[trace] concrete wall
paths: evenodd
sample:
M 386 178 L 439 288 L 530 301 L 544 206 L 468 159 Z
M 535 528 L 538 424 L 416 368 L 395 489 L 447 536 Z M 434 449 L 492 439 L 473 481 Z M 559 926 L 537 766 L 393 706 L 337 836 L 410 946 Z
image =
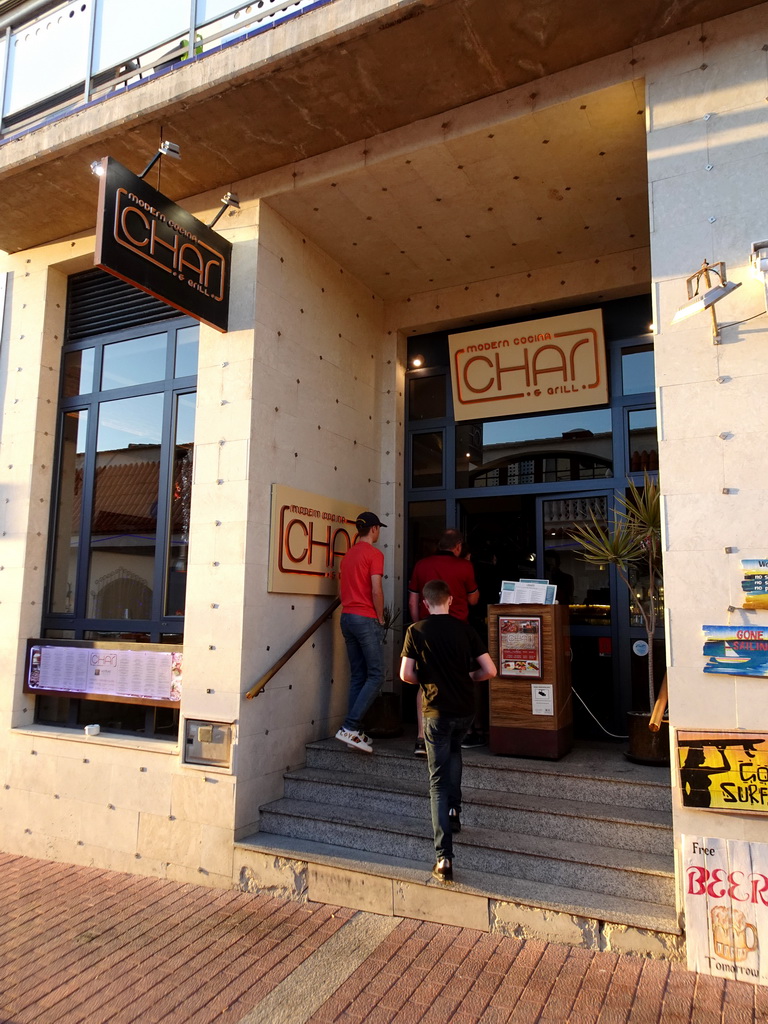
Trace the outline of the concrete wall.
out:
M 13 258 L 9 327 L 2 346 L 8 369 L 4 399 L 0 509 L 3 527 L 0 719 L 7 740 L 0 748 L 0 844 L 5 850 L 225 886 L 231 881 L 233 836 L 255 829 L 259 805 L 280 793 L 282 771 L 303 762 L 305 742 L 334 732 L 345 713 L 347 666 L 336 620 L 326 625 L 254 703 L 244 703 L 242 694 L 328 605 L 328 598 L 267 594 L 271 483 L 277 482 L 372 507 L 394 524 L 388 544 L 395 544 L 396 429 L 390 411 L 396 386 L 396 338 L 383 338 L 383 304 L 346 270 L 334 264 L 271 211 L 253 202 L 223 224 L 235 247 L 231 330 L 225 335 L 201 329 L 182 716 L 235 723 L 234 773 L 182 765 L 180 745 L 129 737 L 87 738 L 72 730 L 32 725 L 33 700 L 22 693 L 25 640 L 40 633 L 67 273 L 92 263 L 93 237 L 71 240 Z M 393 552 L 385 549 L 390 576 Z
M 711 316 L 705 312 L 671 327 L 670 320 L 686 297 L 684 282 L 704 261 L 725 260 L 729 277 L 744 286 L 714 307 L 721 323 L 743 320 L 765 310 L 764 284 L 750 277 L 748 260 L 751 243 L 768 236 L 765 166 L 768 149 L 768 82 L 765 43 L 768 26 L 768 5 L 706 25 L 702 31 L 680 33 L 658 48 L 647 68 L 649 173 L 652 223 L 651 250 L 657 331 L 656 360 L 660 422 L 660 468 L 666 529 L 665 586 L 668 614 L 670 717 L 675 729 L 765 729 L 768 718 L 768 692 L 764 680 L 703 674 L 702 624 L 766 625 L 766 612 L 742 612 L 741 559 L 766 556 L 765 512 L 768 450 L 766 446 L 768 369 L 768 316 L 722 330 L 722 345 L 713 346 Z M 674 771 L 675 832 L 768 842 L 768 822 L 762 817 L 682 809 Z

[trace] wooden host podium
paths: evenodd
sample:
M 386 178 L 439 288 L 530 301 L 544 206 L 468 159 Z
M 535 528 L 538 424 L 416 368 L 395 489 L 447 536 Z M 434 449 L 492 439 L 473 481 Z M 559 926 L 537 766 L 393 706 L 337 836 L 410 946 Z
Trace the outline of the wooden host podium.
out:
M 561 605 L 523 605 L 503 604 L 488 606 L 489 651 L 497 666 L 499 675 L 489 681 L 489 746 L 492 753 L 558 760 L 572 749 L 572 714 L 568 607 Z

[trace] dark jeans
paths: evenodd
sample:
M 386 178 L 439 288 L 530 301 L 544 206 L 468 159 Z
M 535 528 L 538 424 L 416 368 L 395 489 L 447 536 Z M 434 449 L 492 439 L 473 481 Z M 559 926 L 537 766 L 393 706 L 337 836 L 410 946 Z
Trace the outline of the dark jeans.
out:
M 384 678 L 384 666 L 382 648 L 384 630 L 377 619 L 343 612 L 340 621 L 341 631 L 346 644 L 348 658 L 350 666 L 350 681 L 347 716 L 343 724 L 344 728 L 355 731 L 360 731 L 364 716 L 380 691 Z
M 424 732 L 430 780 L 430 800 L 436 859 L 453 859 L 452 836 L 449 819 L 449 809 L 461 810 L 462 753 L 461 744 L 473 721 L 473 715 L 461 717 L 424 717 Z

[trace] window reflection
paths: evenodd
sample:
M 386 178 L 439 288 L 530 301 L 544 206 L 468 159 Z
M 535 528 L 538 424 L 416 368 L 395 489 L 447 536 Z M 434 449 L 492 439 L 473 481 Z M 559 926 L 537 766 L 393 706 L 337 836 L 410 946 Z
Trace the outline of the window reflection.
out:
M 68 353 L 64 358 L 63 379 L 63 397 L 71 397 L 92 392 L 93 388 L 94 358 L 94 348 L 89 348 Z
M 569 605 L 571 624 L 604 625 L 610 623 L 610 586 L 608 565 L 600 566 L 585 562 L 580 556 L 580 546 L 570 536 L 574 526 L 592 523 L 593 515 L 599 526 L 607 527 L 607 499 L 603 496 L 586 496 L 543 501 L 543 520 L 545 577 L 558 586 L 557 602 Z
M 90 567 L 88 585 L 88 617 L 111 619 L 148 619 L 152 617 L 152 590 L 156 539 L 163 394 L 157 394 L 101 403 L 99 409 L 94 495 L 91 523 Z
M 102 376 L 102 389 L 107 390 L 165 379 L 167 334 L 163 333 L 104 345 Z
M 603 479 L 612 475 L 612 438 L 610 409 L 593 411 L 517 418 L 492 423 L 471 421 L 456 426 L 456 481 L 458 487 L 492 487 L 590 479 Z
M 174 376 L 179 377 L 197 375 L 198 367 L 199 325 L 194 325 L 189 327 L 180 329 L 176 332 L 176 346 Z
M 412 377 L 409 382 L 409 417 L 412 422 L 418 420 L 443 418 L 446 414 L 445 392 L 446 382 L 444 375 L 431 375 L 420 377 Z
M 652 346 L 644 346 L 623 351 L 621 359 L 622 383 L 622 390 L 624 395 L 645 393 L 655 391 L 655 381 L 654 354 Z
M 80 529 L 83 476 L 83 465 L 88 416 L 87 411 L 74 411 L 64 415 L 60 446 L 60 464 L 51 579 L 50 611 L 60 613 L 71 613 L 75 605 L 76 571 L 80 539 Z
M 412 488 L 439 487 L 443 485 L 443 436 L 442 431 L 431 432 L 412 435 L 412 446 L 411 451 L 412 461 L 411 484 Z
M 170 510 L 170 523 L 166 578 L 165 614 L 179 616 L 184 614 L 187 572 L 194 442 L 195 394 L 187 394 L 178 396 L 176 415 L 175 450 Z
M 628 447 L 630 463 L 629 468 L 630 472 L 657 471 L 658 465 L 657 414 L 655 409 L 628 411 Z

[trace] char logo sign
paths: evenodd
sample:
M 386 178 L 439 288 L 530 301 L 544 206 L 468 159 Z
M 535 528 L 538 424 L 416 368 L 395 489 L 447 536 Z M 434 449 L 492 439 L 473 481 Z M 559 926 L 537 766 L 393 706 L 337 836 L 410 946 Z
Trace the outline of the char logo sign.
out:
M 608 402 L 605 350 L 601 309 L 575 314 L 568 314 L 520 324 L 485 329 L 449 336 L 455 418 L 465 420 L 578 407 Z
M 340 567 L 344 556 L 356 538 L 355 518 L 363 509 L 361 505 L 303 491 L 283 485 L 273 484 L 270 542 L 270 557 L 268 590 L 273 593 L 315 594 L 334 595 L 338 593 Z
M 111 158 L 104 158 L 105 172 L 100 179 L 100 185 L 95 265 L 128 282 L 222 332 L 227 331 L 232 247 L 230 242 Z

